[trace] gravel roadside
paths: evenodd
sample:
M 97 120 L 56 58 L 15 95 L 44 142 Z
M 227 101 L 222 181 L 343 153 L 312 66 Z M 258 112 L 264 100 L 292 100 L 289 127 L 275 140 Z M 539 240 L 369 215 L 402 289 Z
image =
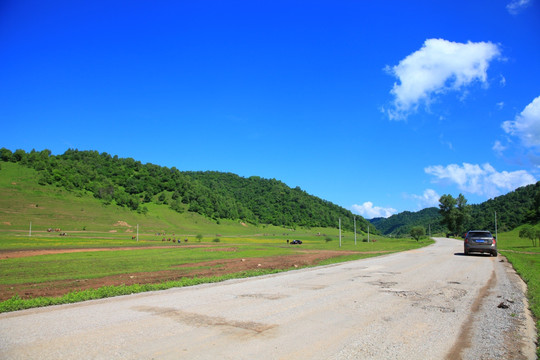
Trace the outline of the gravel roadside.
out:
M 536 332 L 534 320 L 529 310 L 526 294 L 526 285 L 504 256 L 499 256 L 495 268 L 494 277 L 496 284 L 490 288 L 483 298 L 479 310 L 471 315 L 472 328 L 463 330 L 470 330 L 468 335 L 471 340 L 471 346 L 461 350 L 461 358 L 465 360 L 482 359 L 536 359 Z M 494 346 L 494 344 L 504 344 L 504 346 Z M 455 345 L 464 345 L 459 343 Z

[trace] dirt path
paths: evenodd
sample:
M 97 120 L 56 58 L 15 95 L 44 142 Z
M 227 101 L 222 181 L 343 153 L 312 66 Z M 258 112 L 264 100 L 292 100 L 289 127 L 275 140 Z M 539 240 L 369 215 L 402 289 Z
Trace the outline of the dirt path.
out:
M 27 257 L 54 254 L 71 253 L 86 252 L 109 251 L 135 250 L 148 249 L 180 248 L 178 247 L 187 248 L 205 247 L 209 247 L 212 245 L 179 245 L 175 246 L 150 246 L 128 247 L 119 247 L 97 248 L 71 249 L 53 249 L 31 250 L 20 250 L 10 251 L 8 250 L 0 251 L 0 259 Z
M 454 355 L 456 359 L 527 359 L 530 353 L 526 349 L 534 348 L 534 335 L 525 331 L 521 321 L 523 292 L 511 290 L 514 308 L 504 309 L 492 304 L 489 299 L 505 300 L 508 295 L 502 287 L 510 277 L 506 262 L 486 256 L 461 256 L 462 243 L 440 238 L 434 246 L 386 256 L 253 278 L 119 297 L 69 305 L 0 314 L 0 359 L 32 358 L 48 359 L 67 358 L 178 359 L 348 359 L 444 359 Z M 497 351 L 487 354 L 483 348 L 477 349 L 479 342 L 459 343 L 463 333 Z M 479 326 L 483 320 L 496 331 L 492 333 Z

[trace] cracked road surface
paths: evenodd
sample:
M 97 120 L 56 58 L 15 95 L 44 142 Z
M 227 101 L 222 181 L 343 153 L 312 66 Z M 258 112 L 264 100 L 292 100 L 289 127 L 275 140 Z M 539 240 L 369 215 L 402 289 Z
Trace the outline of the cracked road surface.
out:
M 484 298 L 496 290 L 497 278 L 509 273 L 497 269 L 505 265 L 497 257 L 462 255 L 462 241 L 437 239 L 436 244 L 422 249 L 362 260 L 253 278 L 106 299 L 75 304 L 0 314 L 0 358 L 7 359 L 178 359 L 421 359 L 461 358 L 463 351 L 476 345 L 463 340 L 463 336 L 474 336 L 474 313 L 480 311 Z M 532 345 L 519 342 L 514 345 L 522 358 L 521 348 Z M 509 346 L 494 338 L 494 347 Z M 514 324 L 511 332 L 521 331 L 521 324 Z M 518 337 L 526 342 L 533 339 Z

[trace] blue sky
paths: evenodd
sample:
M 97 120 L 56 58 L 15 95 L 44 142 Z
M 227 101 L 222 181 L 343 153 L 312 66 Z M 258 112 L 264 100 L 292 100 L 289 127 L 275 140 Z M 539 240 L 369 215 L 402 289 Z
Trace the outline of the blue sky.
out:
M 182 170 L 211 170 L 274 178 L 370 218 L 437 205 L 440 195 L 463 193 L 470 203 L 478 203 L 540 180 L 540 0 L 434 1 L 111 1 L 90 2 L 5 0 L 0 3 L 0 96 L 1 146 L 13 150 L 49 149 L 59 155 L 69 148 L 98 151 Z

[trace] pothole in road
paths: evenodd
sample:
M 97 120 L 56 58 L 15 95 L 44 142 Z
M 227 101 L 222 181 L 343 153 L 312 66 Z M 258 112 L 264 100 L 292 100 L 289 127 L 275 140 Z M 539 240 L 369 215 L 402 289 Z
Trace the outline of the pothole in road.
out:
M 378 286 L 384 289 L 393 287 L 394 286 L 398 284 L 397 282 L 387 281 L 373 281 L 368 283 L 372 285 Z

